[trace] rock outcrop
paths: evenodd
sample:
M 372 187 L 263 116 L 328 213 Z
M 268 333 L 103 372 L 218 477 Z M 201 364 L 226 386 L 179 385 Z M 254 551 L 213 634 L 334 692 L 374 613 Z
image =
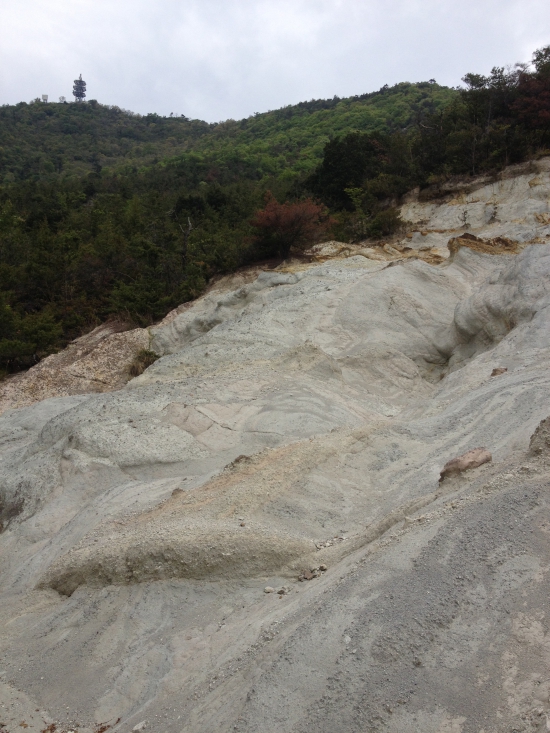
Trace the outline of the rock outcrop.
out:
M 274 270 L 230 278 L 148 330 L 110 334 L 95 349 L 76 357 L 77 344 L 19 378 L 24 386 L 0 419 L 0 601 L 0 699 L 24 690 L 31 730 L 69 719 L 90 730 L 104 722 L 125 733 L 146 722 L 152 733 L 356 731 L 540 731 L 550 718 L 547 615 L 550 514 L 547 417 L 550 413 L 550 249 L 550 178 L 547 159 L 493 181 L 481 180 L 423 202 L 413 195 L 401 213 L 410 224 L 409 235 L 383 246 L 317 246 L 309 261 L 289 262 Z M 143 347 L 162 356 L 142 374 L 127 383 L 121 368 Z M 129 350 L 104 368 L 97 366 L 99 355 L 114 343 Z M 28 385 L 52 372 L 42 393 Z M 461 471 L 461 480 L 439 481 L 442 466 L 444 476 Z
M 550 453 L 550 416 L 540 422 L 532 436 L 530 442 L 530 450 L 533 455 L 540 456 L 548 456 Z
M 465 471 L 480 467 L 482 465 L 491 461 L 492 457 L 491 453 L 485 448 L 475 448 L 459 456 L 452 459 L 446 463 L 441 472 L 439 482 L 443 481 L 447 477 L 460 474 Z
M 26 372 L 17 374 L 0 382 L 0 414 L 9 409 L 24 407 L 49 398 L 55 397 L 113 391 L 124 386 L 130 377 L 128 371 L 132 361 L 139 351 L 148 348 L 150 339 L 147 329 L 125 329 L 123 324 L 113 322 L 97 327 L 88 334 L 77 339 L 62 352 L 48 356 Z

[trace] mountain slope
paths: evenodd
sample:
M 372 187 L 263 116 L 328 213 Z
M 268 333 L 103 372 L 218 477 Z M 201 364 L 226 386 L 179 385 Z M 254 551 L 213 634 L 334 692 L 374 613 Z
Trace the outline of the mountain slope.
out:
M 319 247 L 310 262 L 291 262 L 232 288 L 211 293 L 149 331 L 153 347 L 164 356 L 137 378 L 113 392 L 55 397 L 1 415 L 0 639 L 2 720 L 9 733 L 23 725 L 34 733 L 53 723 L 61 730 L 95 731 L 104 723 L 123 733 L 136 729 L 160 733 L 272 733 L 421 731 L 425 733 L 542 730 L 550 713 L 547 615 L 550 439 L 546 419 L 550 412 L 550 161 L 545 159 L 503 173 L 498 180 L 472 180 L 468 189 L 450 188 L 442 201 L 425 202 L 412 195 L 401 211 L 414 231 L 386 248 Z M 490 451 L 493 460 L 441 481 L 440 471 L 449 460 L 480 446 Z
M 215 125 L 183 119 L 135 116 L 91 102 L 84 104 L 34 104 L 0 108 L 4 183 L 0 188 L 0 371 L 8 374 L 28 367 L 109 318 L 143 327 L 164 317 L 169 310 L 201 294 L 211 278 L 254 262 L 286 256 L 292 247 L 320 240 L 330 226 L 330 237 L 350 243 L 395 235 L 401 225 L 396 208 L 407 191 L 419 186 L 423 196 L 436 196 L 452 176 L 496 175 L 507 165 L 537 158 L 549 147 L 550 47 L 535 51 L 532 71 L 521 65 L 507 70 L 494 67 L 490 75 L 466 74 L 464 90 L 450 90 L 430 83 L 397 85 L 363 97 L 308 102 L 236 122 L 231 120 Z
M 289 174 L 312 170 L 322 156 L 323 146 L 330 136 L 351 130 L 374 131 L 389 131 L 406 127 L 420 114 L 440 110 L 457 95 L 454 90 L 431 83 L 403 83 L 373 93 L 345 99 L 315 100 L 256 115 L 240 121 L 231 120 L 214 124 L 183 118 L 163 117 L 153 114 L 142 116 L 92 101 L 85 104 L 43 104 L 39 102 L 0 107 L 0 181 L 36 179 L 50 180 L 60 175 L 82 175 L 102 167 L 141 166 L 176 157 L 185 161 L 189 155 L 210 162 L 215 168 L 233 170 L 237 160 L 241 166 L 239 170 L 255 178 L 285 172 Z

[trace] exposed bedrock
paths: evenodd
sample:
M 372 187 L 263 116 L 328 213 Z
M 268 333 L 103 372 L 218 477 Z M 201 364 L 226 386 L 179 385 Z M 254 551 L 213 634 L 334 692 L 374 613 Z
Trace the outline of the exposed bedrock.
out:
M 547 348 L 549 335 L 547 324 L 550 317 L 550 252 L 547 245 L 533 245 L 524 250 L 501 270 L 494 271 L 472 295 L 458 304 L 455 311 L 453 327 L 447 335 L 450 339 L 447 346 L 441 348 L 449 356 L 451 367 L 461 366 L 466 361 L 497 344 L 515 328 L 514 343 L 515 348 L 536 344 L 538 348 Z
M 236 310 L 214 329 L 162 359 L 122 391 L 92 397 L 66 410 L 59 400 L 60 414 L 46 421 L 38 433 L 24 430 L 1 466 L 1 486 L 5 521 L 16 514 L 22 519 L 30 517 L 49 496 L 59 497 L 78 477 L 98 473 L 140 481 L 184 478 L 188 485 L 201 484 L 208 475 L 221 469 L 237 456 L 342 429 L 371 424 L 397 414 L 402 407 L 431 393 L 443 359 L 435 343 L 439 333 L 451 324 L 455 305 L 469 291 L 463 262 L 484 276 L 489 258 L 465 251 L 444 271 L 416 261 L 384 270 L 361 257 L 308 269 L 297 278 L 264 279 L 252 289 L 244 313 L 240 297 L 229 295 L 223 300 Z M 4 417 L 6 434 L 11 433 L 16 414 Z M 264 305 L 259 312 L 246 310 L 259 296 Z M 307 537 L 311 527 L 306 520 L 298 534 Z M 165 328 L 173 335 L 173 322 Z
M 468 440 L 487 443 L 486 430 L 499 415 L 494 411 L 495 400 L 502 404 L 502 382 L 487 381 L 449 406 L 444 382 L 438 381 L 448 368 L 441 344 L 442 334 L 505 339 L 495 326 L 515 314 L 517 323 L 506 338 L 517 337 L 514 332 L 525 327 L 543 348 L 549 259 L 544 246 L 532 246 L 511 261 L 461 249 L 451 264 L 439 269 L 415 260 L 385 269 L 359 257 L 307 269 L 298 277 L 264 278 L 248 287 L 248 295 L 224 295 L 225 321 L 189 342 L 186 329 L 178 351 L 161 359 L 122 391 L 78 401 L 47 420 L 38 432 L 24 431 L 1 465 L 3 524 L 25 520 L 58 504 L 67 515 L 63 529 L 71 539 L 39 582 L 70 593 L 82 583 L 99 584 L 139 582 L 170 577 L 248 576 L 283 569 L 345 524 L 349 536 L 359 536 L 370 520 L 410 499 L 433 491 L 433 481 L 446 461 L 469 446 L 452 429 L 453 424 L 463 431 L 474 416 L 477 429 L 468 431 Z M 91 529 L 84 526 L 75 495 L 87 495 L 89 484 L 104 486 L 111 486 L 102 499 L 116 509 L 98 513 Z M 181 510 L 159 521 L 141 512 L 178 487 L 184 491 Z M 215 475 L 240 455 L 258 455 L 253 469 L 237 467 L 228 484 L 225 474 Z M 337 479 L 343 455 L 349 450 L 362 459 L 345 459 L 362 478 L 348 483 Z M 509 420 L 492 432 L 493 447 L 501 451 L 515 433 Z M 409 477 L 406 492 L 400 475 L 388 483 L 376 472 L 363 476 L 367 464 L 392 473 L 392 464 Z M 365 463 L 365 445 L 386 444 L 387 466 L 374 455 Z M 507 393 L 510 406 L 537 385 L 521 383 L 521 397 L 511 388 Z M 3 418 L 9 435 L 18 412 Z M 527 420 L 525 407 L 515 407 L 515 419 Z M 426 399 L 437 415 L 425 419 Z M 248 524 L 243 532 L 236 528 L 240 517 Z M 173 340 L 175 320 L 165 328 Z M 435 457 L 447 443 L 449 455 Z M 125 501 L 113 498 L 124 487 Z M 516 374 L 500 375 L 511 384 Z M 90 491 L 90 501 L 97 501 L 97 490 Z M 34 536 L 28 522 L 24 532 Z
M 491 454 L 486 448 L 475 448 L 459 456 L 452 459 L 446 463 L 441 472 L 440 477 L 440 482 L 446 478 L 480 466 L 493 460 Z
M 547 459 L 550 458 L 550 416 L 540 422 L 532 436 L 530 442 L 530 452 L 534 455 L 543 457 Z
M 452 193 L 439 202 L 410 201 L 402 210 L 415 232 L 392 248 L 336 249 L 324 260 L 319 246 L 312 264 L 295 263 L 211 292 L 175 312 L 145 335 L 162 358 L 118 391 L 53 397 L 0 415 L 0 696 L 23 689 L 30 709 L 49 709 L 52 719 L 72 721 L 84 729 L 121 718 L 115 730 L 127 733 L 144 721 L 152 733 L 367 731 L 463 733 L 543 729 L 550 716 L 547 613 L 550 376 L 549 259 L 548 252 L 550 181 L 545 160 L 535 169 Z

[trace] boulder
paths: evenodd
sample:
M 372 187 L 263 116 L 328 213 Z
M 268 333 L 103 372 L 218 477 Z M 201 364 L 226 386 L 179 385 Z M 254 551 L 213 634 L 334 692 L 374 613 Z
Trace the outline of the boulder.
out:
M 440 475 L 440 482 L 449 476 L 455 475 L 471 469 L 476 468 L 492 460 L 492 456 L 486 447 L 479 447 L 471 450 L 459 456 L 452 459 L 446 463 Z

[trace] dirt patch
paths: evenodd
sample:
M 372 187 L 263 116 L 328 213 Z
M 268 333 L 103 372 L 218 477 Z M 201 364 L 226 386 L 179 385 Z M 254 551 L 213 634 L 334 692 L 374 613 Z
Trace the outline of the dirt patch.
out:
M 121 325 L 117 322 L 102 325 L 90 333 L 77 339 L 61 352 L 49 356 L 27 371 L 4 380 L 0 386 L 0 414 L 6 410 L 28 406 L 36 402 L 53 397 L 92 393 L 106 392 L 121 388 L 128 380 L 128 364 L 142 351 L 149 347 L 149 334 L 146 328 L 120 331 Z
M 448 243 L 449 250 L 453 256 L 462 247 L 466 247 L 472 250 L 483 253 L 496 255 L 509 254 L 516 254 L 520 252 L 523 247 L 516 241 L 503 237 L 497 237 L 490 239 L 484 239 L 469 233 L 464 234 L 450 239 Z
M 94 586 L 138 583 L 169 578 L 226 578 L 249 577 L 278 570 L 292 561 L 315 552 L 314 539 L 289 532 L 284 523 L 268 522 L 262 510 L 263 506 L 290 492 L 305 472 L 356 441 L 350 437 L 335 440 L 331 435 L 312 441 L 300 442 L 278 449 L 265 451 L 252 458 L 240 457 L 231 463 L 229 469 L 197 489 L 184 492 L 173 491 L 170 499 L 153 509 L 128 519 L 124 524 L 107 522 L 103 527 L 85 537 L 81 543 L 53 564 L 40 584 L 41 588 L 50 587 L 65 595 L 71 595 L 77 587 L 84 584 Z

